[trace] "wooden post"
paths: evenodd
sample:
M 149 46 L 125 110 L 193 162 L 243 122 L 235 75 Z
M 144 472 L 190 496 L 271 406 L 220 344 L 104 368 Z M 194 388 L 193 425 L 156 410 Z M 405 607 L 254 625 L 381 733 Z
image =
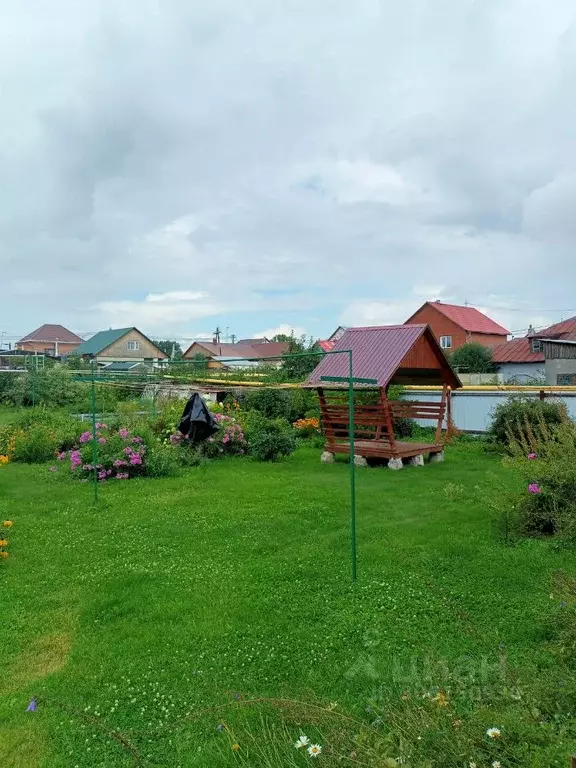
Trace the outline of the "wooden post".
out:
M 440 443 L 442 436 L 442 426 L 444 419 L 444 415 L 446 410 L 448 393 L 448 385 L 444 383 L 443 387 L 441 399 L 441 405 L 435 436 L 435 440 L 436 444 Z
M 384 425 L 388 434 L 388 438 L 393 455 L 396 455 L 396 443 L 394 433 L 394 428 L 390 405 L 385 389 L 381 387 L 380 392 L 380 399 L 382 404 L 383 410 Z
M 571 758 L 570 768 L 576 768 L 576 755 L 573 755 Z

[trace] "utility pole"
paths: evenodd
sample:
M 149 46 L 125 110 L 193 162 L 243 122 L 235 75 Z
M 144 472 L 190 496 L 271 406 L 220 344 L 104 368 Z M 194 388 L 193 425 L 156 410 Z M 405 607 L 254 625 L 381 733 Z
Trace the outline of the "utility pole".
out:
M 220 328 L 217 326 L 214 332 L 214 343 L 219 344 L 220 342 L 220 337 L 222 332 Z
M 235 334 L 231 334 L 230 339 L 232 344 L 236 343 L 237 337 Z

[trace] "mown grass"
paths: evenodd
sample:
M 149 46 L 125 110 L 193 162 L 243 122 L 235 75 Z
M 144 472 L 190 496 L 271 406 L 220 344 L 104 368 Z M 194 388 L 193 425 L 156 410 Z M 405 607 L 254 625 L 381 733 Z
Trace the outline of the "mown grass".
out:
M 402 690 L 447 690 L 462 660 L 480 671 L 473 686 L 510 685 L 502 676 L 502 658 L 522 684 L 553 665 L 545 641 L 552 573 L 558 569 L 574 570 L 571 555 L 534 540 L 510 549 L 501 545 L 481 504 L 481 487 L 490 472 L 504 476 L 499 460 L 466 445 L 450 448 L 446 463 L 394 473 L 384 469 L 358 470 L 358 582 L 350 582 L 347 467 L 320 465 L 318 452 L 305 448 L 282 463 L 266 465 L 242 459 L 209 463 L 174 479 L 133 481 L 101 487 L 101 504 L 94 509 L 90 485 L 56 480 L 45 467 L 9 465 L 0 469 L 0 518 L 13 519 L 9 559 L 0 564 L 2 591 L 0 706 L 0 766 L 16 768 L 79 766 L 224 766 L 240 761 L 245 765 L 305 765 L 308 759 L 289 746 L 291 758 L 268 758 L 258 751 L 258 739 L 296 739 L 301 729 L 321 728 L 303 706 L 278 703 L 279 699 L 315 703 L 369 724 L 375 697 L 399 696 Z M 548 766 L 576 745 L 566 734 L 564 743 L 532 750 L 535 765 Z M 37 713 L 24 711 L 33 695 L 39 700 Z M 490 727 L 490 703 L 483 705 L 484 726 Z M 317 763 L 333 765 L 328 747 Z M 270 738 L 269 717 L 281 724 Z M 267 699 L 260 706 L 245 706 L 250 699 Z M 248 733 L 254 758 L 245 757 Z M 241 746 L 237 754 L 229 746 L 235 738 Z M 281 709 L 293 725 L 287 731 Z

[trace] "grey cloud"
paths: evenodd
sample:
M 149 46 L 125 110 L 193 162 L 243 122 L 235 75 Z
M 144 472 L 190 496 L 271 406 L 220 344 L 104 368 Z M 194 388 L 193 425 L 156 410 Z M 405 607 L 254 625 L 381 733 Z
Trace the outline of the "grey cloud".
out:
M 242 312 L 270 309 L 260 290 L 306 285 L 309 293 L 299 298 L 303 325 L 322 307 L 336 315 L 348 306 L 389 300 L 404 308 L 416 283 L 444 283 L 456 300 L 483 301 L 491 292 L 535 307 L 571 303 L 568 287 L 576 275 L 569 253 L 576 243 L 571 211 L 574 196 L 576 41 L 573 2 L 559 0 L 545 11 L 537 0 L 403 2 L 384 0 L 285 2 L 215 0 L 206 7 L 180 0 L 165 2 L 55 0 L 44 7 L 24 0 L 17 11 L 8 0 L 0 0 L 4 21 L 0 34 L 0 66 L 5 112 L 0 131 L 0 275 L 7 286 L 0 325 L 17 324 L 20 331 L 53 319 L 91 328 L 108 319 L 98 307 L 111 302 L 143 302 L 148 292 L 208 291 L 211 306 Z M 33 275 L 46 293 L 27 292 L 23 274 Z M 562 279 L 550 282 L 544 276 L 561 269 Z

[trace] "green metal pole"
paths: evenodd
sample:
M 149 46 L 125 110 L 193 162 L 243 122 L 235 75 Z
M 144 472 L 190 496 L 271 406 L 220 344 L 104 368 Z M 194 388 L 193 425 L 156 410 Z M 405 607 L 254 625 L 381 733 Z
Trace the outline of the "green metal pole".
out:
M 96 416 L 96 400 L 95 383 L 94 360 L 91 360 L 91 406 L 92 428 L 92 452 L 93 470 L 92 474 L 93 480 L 94 504 L 95 506 L 98 502 L 98 471 L 97 467 L 98 461 L 98 446 L 97 439 Z
M 354 434 L 355 426 L 354 403 L 354 384 L 353 359 L 352 352 L 350 349 L 349 356 L 349 461 L 350 483 L 350 540 L 351 554 L 352 580 L 356 582 L 357 574 L 356 522 L 356 503 L 355 480 L 355 441 Z

